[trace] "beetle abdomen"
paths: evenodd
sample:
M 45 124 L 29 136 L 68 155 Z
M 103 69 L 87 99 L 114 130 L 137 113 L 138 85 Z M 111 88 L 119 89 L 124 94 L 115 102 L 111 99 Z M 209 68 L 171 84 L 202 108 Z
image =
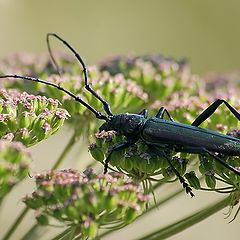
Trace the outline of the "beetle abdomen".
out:
M 229 155 L 237 156 L 240 155 L 240 140 L 236 138 L 226 135 L 210 130 L 197 127 L 190 125 L 174 122 L 162 119 L 154 118 L 150 118 L 145 124 L 143 131 L 142 129 L 141 138 L 146 142 L 152 144 L 159 145 L 164 143 L 174 145 L 180 147 L 188 147 L 199 148 L 203 147 L 209 150 L 214 152 L 225 153 Z

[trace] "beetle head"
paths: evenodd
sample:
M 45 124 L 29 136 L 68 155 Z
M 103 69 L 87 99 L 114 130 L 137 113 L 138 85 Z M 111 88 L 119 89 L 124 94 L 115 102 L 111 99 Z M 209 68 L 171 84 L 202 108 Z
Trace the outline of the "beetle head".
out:
M 145 124 L 146 120 L 142 115 L 125 113 L 123 114 L 119 114 L 111 116 L 109 116 L 108 120 L 98 129 L 101 131 L 103 130 L 108 131 L 113 130 L 123 135 L 128 136 L 129 136 L 135 133 L 136 134 L 140 131 L 144 124 Z

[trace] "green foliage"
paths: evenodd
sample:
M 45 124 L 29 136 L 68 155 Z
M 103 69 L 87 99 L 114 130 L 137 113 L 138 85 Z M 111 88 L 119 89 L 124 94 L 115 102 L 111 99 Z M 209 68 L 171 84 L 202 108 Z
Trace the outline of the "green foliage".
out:
M 136 144 L 132 146 L 125 150 L 115 152 L 111 155 L 110 160 L 110 164 L 115 167 L 121 172 L 123 172 L 132 178 L 138 181 L 148 180 L 155 177 L 159 176 L 164 175 L 159 181 L 163 182 L 167 182 L 174 174 L 169 166 L 167 161 L 164 157 L 160 157 L 155 154 L 147 147 L 145 143 L 139 140 Z M 108 155 L 108 149 L 112 149 L 113 145 L 124 140 L 124 137 L 116 134 L 114 131 L 109 131 L 107 132 L 103 131 L 96 134 L 95 137 L 96 143 L 92 144 L 89 148 L 90 152 L 95 159 L 96 160 L 102 162 Z M 175 167 L 184 169 L 186 165 L 186 161 L 175 161 Z M 169 159 L 172 155 L 172 152 L 169 152 Z

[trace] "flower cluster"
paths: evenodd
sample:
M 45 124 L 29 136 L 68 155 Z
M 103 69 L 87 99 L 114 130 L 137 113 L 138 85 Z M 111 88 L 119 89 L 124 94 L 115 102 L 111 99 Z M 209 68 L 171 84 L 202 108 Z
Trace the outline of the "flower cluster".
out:
M 23 53 L 17 53 L 10 55 L 0 60 L 0 67 L 1 65 L 0 72 L 2 74 L 11 73 L 15 73 L 34 77 L 39 76 L 53 74 L 57 74 L 56 70 L 52 65 L 49 57 L 45 54 L 41 54 L 35 55 L 37 54 Z M 55 55 L 61 65 L 64 65 L 65 70 L 70 70 L 74 61 L 74 57 L 70 55 L 57 52 L 53 55 Z M 16 82 L 16 86 L 18 85 Z
M 124 150 L 116 151 L 111 154 L 110 161 L 111 166 L 115 167 L 121 172 L 123 172 L 132 178 L 138 180 L 136 181 L 152 180 L 156 177 L 158 181 L 165 182 L 169 181 L 174 175 L 174 173 L 168 163 L 166 157 L 159 156 L 143 142 L 140 140 L 132 146 Z M 124 141 L 124 137 L 117 134 L 113 131 L 109 131 L 107 132 L 103 131 L 95 134 L 95 143 L 93 143 L 89 146 L 89 150 L 94 159 L 104 164 L 104 160 L 108 155 L 114 144 Z M 169 150 L 167 157 L 171 159 L 172 163 L 182 176 L 185 173 L 187 165 L 187 159 L 176 156 L 174 156 L 174 152 Z
M 196 96 L 188 96 L 188 94 L 182 91 L 172 94 L 169 98 L 164 101 L 155 101 L 150 107 L 156 114 L 158 110 L 163 106 L 168 110 L 173 117 L 175 121 L 183 123 L 190 124 L 208 107 L 217 99 L 224 99 L 238 111 L 240 111 L 240 100 L 232 96 L 224 93 L 224 96 L 220 96 L 218 92 L 212 92 L 210 96 L 209 93 L 202 89 Z M 212 116 L 202 123 L 200 127 L 206 128 L 219 131 L 225 133 L 230 129 L 238 126 L 238 120 L 223 103 L 214 113 Z
M 30 162 L 31 160 L 30 154 L 20 142 L 12 142 L 1 140 L 0 141 L 0 195 L 0 202 L 4 197 L 13 187 L 27 176 Z
M 162 157 L 154 152 L 150 147 L 140 140 L 129 148 L 122 150 L 113 152 L 110 157 L 110 165 L 117 168 L 119 172 L 123 172 L 132 178 L 141 181 L 148 180 L 162 182 L 168 182 L 174 177 L 176 177 L 166 158 L 170 159 L 171 163 L 180 174 L 181 176 L 185 176 L 192 187 L 199 190 L 201 186 L 199 178 L 195 172 L 199 173 L 198 175 L 204 177 L 206 185 L 211 189 L 217 191 L 217 182 L 224 182 L 227 186 L 227 192 L 239 190 L 240 177 L 215 160 L 214 162 L 211 156 L 199 155 L 199 160 L 198 160 L 190 154 L 183 153 L 180 155 L 170 149 L 167 153 L 164 147 L 164 154 Z M 124 137 L 117 135 L 114 131 L 102 132 L 95 134 L 95 142 L 90 145 L 89 148 L 90 152 L 94 159 L 104 164 L 104 160 L 108 156 L 109 152 L 116 143 L 124 142 Z M 229 164 L 237 169 L 240 169 L 240 158 L 231 156 L 219 156 Z M 190 168 L 191 164 L 193 166 L 198 166 L 198 170 L 192 171 Z
M 112 111 L 116 113 L 123 112 L 136 112 L 143 108 L 143 107 L 148 101 L 148 95 L 139 84 L 134 81 L 127 79 L 121 74 L 112 77 L 108 72 L 101 72 L 96 66 L 89 67 L 89 80 L 94 90 L 110 104 Z M 33 93 L 37 93 L 42 92 L 45 96 L 58 99 L 66 110 L 70 113 L 71 117 L 67 122 L 71 124 L 76 132 L 76 134 L 88 136 L 98 128 L 99 124 L 94 115 L 82 105 L 66 94 L 50 86 L 35 83 L 25 82 L 17 79 L 11 79 L 7 81 L 2 81 L 3 85 L 8 88 L 16 88 L 22 91 L 26 91 Z M 60 60 L 64 70 L 61 76 L 56 75 L 56 71 L 52 70 L 45 71 L 46 64 L 43 64 L 44 69 L 38 69 L 39 73 L 37 75 L 34 68 L 31 72 L 20 72 L 24 75 L 30 74 L 49 81 L 57 84 L 83 99 L 83 100 L 96 109 L 103 112 L 103 104 L 85 89 L 84 81 L 81 70 L 77 62 L 74 63 L 69 60 L 62 57 Z M 15 73 L 18 70 L 9 68 L 7 72 Z M 84 122 L 84 128 L 79 128 L 79 124 Z M 72 64 L 72 70 L 69 69 L 70 61 Z M 68 69 L 70 73 L 66 73 Z
M 2 139 L 18 141 L 22 142 L 25 146 L 30 146 L 35 144 L 42 140 L 47 138 L 58 130 L 62 125 L 64 121 L 69 115 L 65 109 L 59 108 L 59 101 L 51 98 L 46 98 L 46 97 L 30 95 L 25 92 L 21 93 L 16 90 L 12 90 L 0 89 L 0 136 Z
M 160 55 L 148 55 L 144 56 L 119 56 L 108 59 L 104 61 L 100 64 L 100 69 L 103 71 L 107 71 L 114 76 L 119 74 L 123 74 L 125 78 L 133 80 L 143 87 L 144 90 L 149 94 L 151 103 L 157 99 L 161 100 L 165 99 L 173 93 L 180 90 L 187 90 L 188 94 L 191 94 L 195 92 L 199 83 L 198 78 L 190 73 L 190 69 L 189 66 L 185 60 L 177 61 L 171 58 L 166 58 Z M 191 86 L 191 89 L 188 87 Z
M 43 224 L 48 224 L 51 217 L 69 226 L 78 227 L 78 235 L 85 236 L 92 238 L 96 237 L 99 228 L 109 226 L 113 227 L 125 226 L 131 222 L 142 213 L 148 200 L 148 196 L 143 194 L 139 186 L 132 182 L 126 181 L 122 174 L 113 173 L 96 175 L 90 168 L 83 173 L 73 170 L 51 171 L 46 173 L 36 175 L 36 189 L 31 196 L 26 196 L 23 201 L 28 207 L 36 210 L 36 217 L 39 222 Z
M 226 73 L 226 74 L 221 73 L 221 74 L 215 72 L 211 72 L 204 76 L 204 81 L 206 86 L 206 90 L 209 92 L 218 92 L 222 94 L 226 94 L 232 96 L 238 96 L 238 90 L 240 86 L 240 83 L 239 78 L 240 72 L 239 71 L 235 71 L 235 72 Z
M 218 180 L 223 182 L 230 186 L 232 191 L 240 190 L 239 186 L 240 182 L 240 176 L 230 170 L 229 170 L 224 166 L 216 161 L 215 161 L 210 157 L 199 155 L 200 165 L 199 164 L 199 169 L 200 173 L 204 176 L 206 185 L 210 188 L 213 189 L 217 189 L 217 182 Z M 220 155 L 221 159 L 223 159 L 226 163 L 235 168 L 235 169 L 240 171 L 240 158 L 238 157 L 228 156 L 224 156 Z
M 123 76 L 118 76 L 112 77 L 106 72 L 102 73 L 95 67 L 91 67 L 89 70 L 89 74 L 94 90 L 108 102 L 109 102 L 113 112 L 119 112 L 136 111 L 148 100 L 148 96 L 139 85 L 132 81 L 124 79 Z M 93 114 L 81 104 L 75 101 L 70 97 L 59 91 L 48 86 L 44 86 L 44 92 L 47 96 L 51 96 L 58 99 L 62 102 L 64 108 L 68 110 L 72 117 L 69 122 L 74 126 L 76 131 L 81 131 L 80 134 L 86 133 L 87 137 L 99 127 L 99 121 L 96 121 L 94 114 Z M 103 111 L 103 104 L 98 100 L 84 88 L 84 80 L 82 76 L 77 75 L 73 76 L 68 74 L 64 74 L 60 76 L 54 75 L 49 76 L 48 80 L 58 84 L 72 92 L 76 95 L 80 93 L 79 97 L 97 110 Z M 84 128 L 79 128 L 79 124 L 84 122 Z
M 184 60 L 178 61 L 157 55 L 149 55 L 145 56 L 118 56 L 100 63 L 99 67 L 93 66 L 89 68 L 89 76 L 90 82 L 98 94 L 108 101 L 114 113 L 125 112 L 139 112 L 144 107 L 148 107 L 156 113 L 163 105 L 178 122 L 190 124 L 196 119 L 199 114 L 218 98 L 224 98 L 239 111 L 240 102 L 236 96 L 237 87 L 230 80 L 232 76 L 221 77 L 214 75 L 205 77 L 207 83 L 200 82 L 198 77 L 191 74 L 189 66 Z M 161 175 L 161 181 L 166 181 L 174 175 L 165 158 L 157 156 L 140 140 L 138 143 L 126 150 L 113 153 L 110 160 L 111 165 L 137 179 L 148 179 Z M 31 75 L 37 75 L 74 93 L 96 109 L 103 112 L 103 106 L 97 99 L 84 88 L 84 80 L 78 62 L 61 55 L 58 61 L 63 70 L 61 76 L 55 74 L 55 70 L 50 68 L 48 61 L 41 65 L 43 69 L 37 68 L 32 70 Z M 99 123 L 91 112 L 83 106 L 62 92 L 47 85 L 33 84 L 24 85 L 22 81 L 7 82 L 8 87 L 16 86 L 21 89 L 28 89 L 32 92 L 43 92 L 46 96 L 58 99 L 62 102 L 64 108 L 73 116 L 68 121 L 74 128 L 76 133 L 85 135 L 89 137 L 97 128 Z M 238 127 L 238 119 L 223 105 L 211 117 L 201 124 L 201 127 L 212 129 L 225 133 L 231 129 Z M 118 136 L 111 133 L 101 133 L 96 135 L 95 144 L 90 145 L 90 150 L 95 159 L 102 162 L 113 145 L 124 140 L 122 136 Z M 212 164 L 213 171 L 208 170 L 211 160 L 207 157 L 200 156 L 199 172 L 204 175 L 207 186 L 215 189 L 216 181 L 215 174 L 221 174 L 218 170 L 218 164 Z M 174 166 L 184 175 L 187 167 L 194 157 L 189 154 L 177 154 L 169 149 L 168 158 L 172 160 Z M 229 162 L 234 161 L 233 166 L 238 167 L 239 157 L 224 157 Z M 196 175 L 187 175 L 190 183 L 193 178 L 196 183 Z M 216 89 L 216 85 L 226 90 L 220 93 Z M 12 133 L 8 132 L 3 138 L 12 138 Z M 50 125 L 45 123 L 44 128 L 47 133 Z M 84 127 L 78 126 L 84 122 Z M 231 179 L 230 184 L 234 185 L 238 180 L 234 184 Z M 200 183 L 195 184 L 198 189 Z M 17 65 L 21 63 L 20 57 Z

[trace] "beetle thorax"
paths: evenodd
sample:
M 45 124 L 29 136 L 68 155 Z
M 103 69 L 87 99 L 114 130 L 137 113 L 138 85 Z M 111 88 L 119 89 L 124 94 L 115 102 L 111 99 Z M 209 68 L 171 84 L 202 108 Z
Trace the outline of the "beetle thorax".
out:
M 100 128 L 100 130 L 104 130 L 106 131 L 113 130 L 123 135 L 128 136 L 129 136 L 133 134 L 138 134 L 144 125 L 146 121 L 146 120 L 142 115 L 125 113 L 124 114 L 120 114 L 111 116 L 107 122 L 103 124 Z

